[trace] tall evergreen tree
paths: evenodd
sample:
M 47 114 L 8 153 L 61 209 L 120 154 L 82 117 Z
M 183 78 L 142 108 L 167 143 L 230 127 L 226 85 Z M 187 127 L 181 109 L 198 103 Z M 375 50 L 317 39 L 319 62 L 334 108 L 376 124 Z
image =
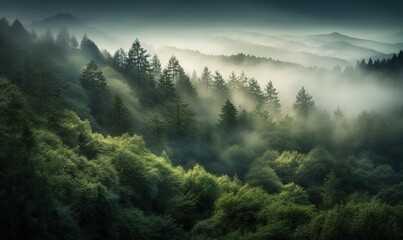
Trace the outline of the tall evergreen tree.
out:
M 80 44 L 80 48 L 85 55 L 90 58 L 96 60 L 100 61 L 102 60 L 102 56 L 100 51 L 97 45 L 90 39 L 89 39 L 87 35 L 85 34 L 82 39 Z
M 151 62 L 151 73 L 152 77 L 156 83 L 157 82 L 160 80 L 162 73 L 162 69 L 160 60 L 157 54 L 155 54 L 152 59 Z
M 130 124 L 131 118 L 130 113 L 121 97 L 119 95 L 115 95 L 111 111 L 109 114 L 109 122 L 108 126 L 111 130 L 112 135 L 119 135 L 125 132 L 130 132 Z
M 137 38 L 133 43 L 127 55 L 126 71 L 129 81 L 136 91 L 136 93 L 140 102 L 143 106 L 152 106 L 158 101 L 157 98 L 156 83 L 152 77 L 151 66 L 149 60 L 150 55 L 147 52 L 141 45 Z
M 30 39 L 30 35 L 29 34 L 21 23 L 18 19 L 14 19 L 16 20 L 10 25 L 9 32 L 10 37 L 14 40 L 13 41 L 23 47 L 27 47 Z
M 265 98 L 269 108 L 269 110 L 275 113 L 278 113 L 280 110 L 281 106 L 280 101 L 278 95 L 279 94 L 274 86 L 273 87 L 272 81 L 269 81 L 265 89 Z
M 174 102 L 171 106 L 168 113 L 167 117 L 168 127 L 169 131 L 176 137 L 180 137 L 186 135 L 191 126 L 191 122 L 193 121 L 192 114 L 189 109 L 188 104 L 182 102 L 181 98 L 180 97 L 176 97 Z
M 167 69 L 164 69 L 162 76 L 158 82 L 157 88 L 158 88 L 162 101 L 170 101 L 174 99 L 176 95 L 175 90 L 174 84 L 172 80 L 169 76 L 170 76 Z
M 117 70 L 121 72 L 124 72 L 126 68 L 127 62 L 127 55 L 123 48 L 120 48 L 114 53 L 113 58 L 113 67 Z
M 249 81 L 249 79 L 243 71 L 242 71 L 238 79 L 238 87 L 237 85 L 238 90 L 243 91 L 247 90 Z
M 173 56 L 169 59 L 168 64 L 166 68 L 167 70 L 166 72 L 173 82 L 176 84 L 177 80 L 178 81 L 180 74 L 184 73 L 184 71 L 182 67 L 180 65 L 178 59 L 174 56 Z
M 144 48 L 142 48 L 140 43 L 137 38 L 133 43 L 127 55 L 127 72 L 129 76 L 131 83 L 135 86 L 141 86 L 148 85 L 145 83 L 149 80 L 150 64 L 148 58 L 150 56 Z
M 227 130 L 231 130 L 237 127 L 238 123 L 238 112 L 235 106 L 228 100 L 227 100 L 223 106 L 222 105 L 221 112 L 219 118 L 218 125 L 223 129 L 227 131 Z
M 97 64 L 93 61 L 90 61 L 82 72 L 80 76 L 80 81 L 82 86 L 86 89 L 89 94 L 90 98 L 90 105 L 92 112 L 95 116 L 99 117 L 103 111 L 104 98 L 103 100 L 102 96 L 104 93 L 105 88 L 107 84 L 106 79 L 102 72 L 98 68 Z
M 309 115 L 314 108 L 315 103 L 312 100 L 312 96 L 307 93 L 303 86 L 300 91 L 298 93 L 296 97 L 296 101 L 293 106 L 294 110 L 296 111 L 299 116 L 305 117 Z
M 56 43 L 61 49 L 65 50 L 69 48 L 70 46 L 70 36 L 66 27 L 64 27 L 60 28 L 60 29 L 56 39 Z
M 191 75 L 190 79 L 193 84 L 198 84 L 196 83 L 200 80 L 199 79 L 195 70 L 194 69 Z
M 238 78 L 234 72 L 232 71 L 229 77 L 228 84 L 229 89 L 232 91 L 233 91 L 237 90 L 238 84 L 239 86 L 238 82 Z
M 200 84 L 204 90 L 210 90 L 211 85 L 212 81 L 212 78 L 211 73 L 208 68 L 209 67 L 204 67 L 203 71 L 202 72 L 200 80 Z
M 249 96 L 253 99 L 256 104 L 262 104 L 264 101 L 264 95 L 259 84 L 256 79 L 252 78 L 250 78 L 248 82 L 248 90 Z
M 178 92 L 179 95 L 180 93 L 183 97 L 188 98 L 189 98 L 192 100 L 196 100 L 193 98 L 197 96 L 196 91 L 191 82 L 189 77 L 184 73 L 183 69 L 181 69 L 178 79 L 176 82 L 176 89 Z
M 212 85 L 213 85 L 213 91 L 215 96 L 221 99 L 229 99 L 230 96 L 229 89 L 222 76 L 218 71 L 216 71 L 214 77 L 213 75 L 214 81 Z
M 80 76 L 80 80 L 82 85 L 85 89 L 91 93 L 95 93 L 104 90 L 106 86 L 106 79 L 102 72 L 99 70 L 97 64 L 93 60 L 88 63 L 86 67 L 82 72 Z
M 79 46 L 79 45 L 77 40 L 75 36 L 73 35 L 70 40 L 70 44 L 74 50 L 75 49 Z

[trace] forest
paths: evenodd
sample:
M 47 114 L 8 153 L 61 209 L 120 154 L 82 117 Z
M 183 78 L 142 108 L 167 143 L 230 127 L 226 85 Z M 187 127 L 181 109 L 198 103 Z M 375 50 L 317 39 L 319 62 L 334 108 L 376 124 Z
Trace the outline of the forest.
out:
M 403 101 L 393 113 L 383 114 L 373 111 L 363 111 L 353 116 L 346 116 L 341 109 L 321 109 L 309 89 L 302 86 L 295 96 L 291 110 L 284 109 L 282 95 L 271 81 L 261 86 L 257 80 L 237 69 L 228 77 L 212 68 L 196 69 L 200 74 L 186 72 L 174 55 L 163 66 L 157 54 L 151 55 L 136 38 L 129 49 L 121 48 L 112 53 L 102 49 L 86 35 L 80 40 L 63 28 L 58 32 L 41 34 L 29 31 L 17 20 L 10 22 L 2 17 L 0 26 L 0 239 L 234 239 L 403 239 Z M 372 74 L 383 84 L 392 84 L 403 91 L 403 50 L 384 60 L 364 59 L 355 66 L 332 71 L 338 76 L 347 76 L 352 79 Z M 267 61 L 263 58 L 240 54 L 227 57 L 234 61 Z M 277 61 L 279 67 L 288 64 Z

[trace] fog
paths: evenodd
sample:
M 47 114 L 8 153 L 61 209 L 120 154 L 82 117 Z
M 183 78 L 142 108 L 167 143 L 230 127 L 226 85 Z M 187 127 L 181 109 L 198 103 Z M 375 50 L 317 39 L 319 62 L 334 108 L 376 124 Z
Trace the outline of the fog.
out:
M 255 78 L 263 89 L 270 80 L 278 90 L 283 112 L 290 113 L 298 91 L 304 86 L 315 102 L 316 106 L 331 113 L 339 108 L 348 116 L 354 116 L 363 111 L 375 111 L 385 114 L 391 113 L 402 106 L 403 98 L 399 92 L 400 86 L 393 85 L 391 81 L 363 72 L 352 77 L 342 72 L 347 67 L 355 67 L 360 60 L 389 58 L 403 48 L 403 35 L 389 30 L 364 29 L 360 31 L 354 28 L 341 28 L 307 27 L 296 30 L 291 27 L 270 26 L 266 27 L 256 26 L 235 26 L 219 24 L 210 26 L 200 24 L 190 27 L 185 23 L 172 24 L 168 21 L 159 25 L 143 20 L 135 21 L 118 17 L 104 18 L 73 19 L 79 23 L 67 29 L 79 39 L 86 33 L 101 49 L 105 49 L 112 54 L 121 46 L 127 53 L 133 41 L 137 38 L 150 55 L 157 54 L 164 68 L 171 56 L 176 56 L 188 75 L 195 71 L 199 77 L 203 68 L 207 66 L 212 74 L 216 71 L 220 72 L 226 81 L 232 72 L 239 76 L 243 71 L 248 78 Z M 42 32 L 49 26 L 56 36 L 58 24 L 47 25 L 54 18 L 49 18 L 30 25 L 31 29 Z M 125 97 L 124 85 L 118 82 L 119 77 L 113 76 L 109 85 L 120 90 Z M 233 96 L 235 104 L 252 109 L 242 96 Z M 239 61 L 227 56 L 236 55 L 240 53 L 256 56 L 258 60 L 245 56 Z M 132 101 L 128 95 L 126 101 Z M 215 115 L 220 108 L 216 107 Z
M 400 50 L 401 44 L 390 44 L 387 39 L 383 41 L 357 38 L 339 33 L 309 34 L 301 35 L 282 34 L 270 36 L 262 33 L 230 29 L 214 29 L 209 31 L 174 29 L 140 31 L 132 33 L 129 30 L 121 35 L 115 35 L 123 30 L 115 30 L 113 36 L 121 40 L 119 45 L 106 47 L 112 53 L 121 45 L 127 51 L 134 39 L 138 38 L 151 55 L 156 54 L 160 57 L 163 68 L 171 56 L 176 56 L 189 77 L 194 70 L 200 76 L 202 70 L 206 65 L 212 73 L 219 71 L 227 81 L 232 71 L 238 76 L 243 72 L 250 78 L 255 78 L 260 84 L 263 91 L 268 81 L 272 81 L 279 92 L 283 113 L 290 113 L 297 93 L 303 85 L 315 102 L 316 106 L 331 113 L 340 108 L 346 116 L 354 116 L 365 110 L 388 114 L 395 111 L 402 106 L 403 99 L 397 86 L 368 73 L 362 72 L 352 78 L 342 73 L 345 67 L 355 66 L 357 61 L 370 58 L 375 59 L 387 58 Z M 248 54 L 264 58 L 265 62 L 261 63 L 250 61 L 239 63 L 222 56 L 235 55 L 241 53 Z M 237 104 L 252 109 L 238 95 L 233 98 Z M 340 67 L 341 72 L 333 69 Z M 101 40 L 99 46 L 104 47 Z

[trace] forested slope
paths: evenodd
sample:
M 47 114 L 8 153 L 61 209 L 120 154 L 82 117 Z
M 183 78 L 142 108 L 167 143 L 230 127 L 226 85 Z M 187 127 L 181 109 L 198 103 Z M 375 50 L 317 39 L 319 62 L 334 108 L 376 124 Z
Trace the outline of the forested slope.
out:
M 365 111 L 352 118 L 346 118 L 339 108 L 332 114 L 316 107 L 314 99 L 304 87 L 297 93 L 293 112 L 282 112 L 281 95 L 270 82 L 262 89 L 254 78 L 232 74 L 227 81 L 218 71 L 212 74 L 206 67 L 200 76 L 188 76 L 175 57 L 171 58 L 166 68 L 162 68 L 157 56 L 150 57 L 137 39 L 128 51 L 120 49 L 113 55 L 100 51 L 95 43 L 85 36 L 80 43 L 63 28 L 55 39 L 50 32 L 42 36 L 27 32 L 17 20 L 10 24 L 3 18 L 0 25 L 0 239 L 403 239 L 403 164 L 403 112 L 398 110 L 393 115 L 387 116 Z M 374 71 L 381 76 L 401 77 L 402 57 L 401 53 L 388 60 L 362 64 L 341 74 L 354 74 L 358 71 Z

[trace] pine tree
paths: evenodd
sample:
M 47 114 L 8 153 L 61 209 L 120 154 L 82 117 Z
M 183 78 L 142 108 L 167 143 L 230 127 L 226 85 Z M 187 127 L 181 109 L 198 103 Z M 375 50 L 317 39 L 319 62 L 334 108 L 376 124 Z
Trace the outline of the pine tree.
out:
M 179 63 L 178 59 L 174 56 L 172 56 L 169 60 L 166 68 L 167 72 L 166 72 L 171 80 L 175 83 L 177 82 L 181 73 L 184 72 L 182 68 Z
M 144 106 L 152 106 L 156 104 L 158 96 L 157 95 L 156 83 L 153 78 L 151 70 L 151 66 L 149 60 L 150 56 L 144 48 L 142 48 L 140 43 L 137 38 L 133 43 L 127 55 L 127 59 L 126 70 L 127 76 L 131 85 L 136 91 L 137 96 L 140 102 Z
M 160 79 L 162 74 L 162 70 L 161 63 L 157 54 L 155 54 L 152 59 L 151 62 L 151 74 L 154 81 L 158 82 Z
M 175 90 L 174 84 L 172 80 L 169 76 L 168 70 L 166 69 L 164 69 L 162 76 L 158 82 L 157 88 L 158 88 L 160 95 L 163 101 L 170 101 L 174 99 L 176 95 Z
M 142 48 L 140 43 L 137 38 L 133 43 L 127 55 L 127 66 L 126 68 L 132 84 L 137 87 L 143 87 L 149 79 L 150 65 L 148 58 L 150 56 L 144 48 Z
M 17 18 L 10 26 L 9 29 L 9 34 L 15 43 L 22 45 L 20 46 L 27 46 L 30 39 L 30 35 L 29 34 L 21 23 Z
M 54 39 L 53 34 L 50 28 L 47 28 L 47 29 L 44 35 L 41 36 L 41 41 L 47 44 L 49 44 L 49 45 L 54 43 Z
M 127 55 L 123 48 L 117 49 L 113 56 L 113 67 L 117 70 L 123 73 L 125 71 L 127 63 Z
M 199 80 L 199 79 L 195 70 L 194 69 L 191 75 L 190 79 L 193 84 L 196 84 Z
M 211 73 L 208 68 L 209 67 L 204 67 L 200 80 L 200 84 L 204 90 L 209 90 L 211 85 L 212 79 Z
M 236 128 L 238 123 L 238 112 L 235 106 L 234 106 L 228 99 L 222 107 L 219 119 L 218 124 L 222 129 L 226 130 L 230 130 Z
M 61 49 L 65 50 L 69 48 L 70 46 L 70 36 L 66 27 L 64 27 L 60 28 L 60 29 L 56 39 L 56 43 Z
M 82 39 L 80 44 L 80 48 L 84 54 L 88 56 L 90 58 L 96 60 L 102 60 L 102 56 L 100 51 L 97 45 L 90 39 L 89 39 L 87 35 L 85 34 Z
M 280 102 L 276 88 L 275 89 L 271 81 L 269 81 L 265 89 L 265 98 L 269 108 L 269 110 L 275 112 L 273 113 L 277 113 L 279 112 L 281 107 Z
M 181 69 L 178 79 L 175 86 L 176 86 L 176 90 L 177 90 L 179 95 L 180 93 L 183 97 L 192 99 L 193 98 L 197 96 L 195 89 L 192 84 L 189 77 L 184 73 L 183 69 Z
M 100 116 L 104 110 L 104 100 L 102 96 L 104 92 L 106 85 L 106 79 L 102 72 L 98 70 L 98 66 L 94 61 L 90 61 L 82 72 L 80 76 L 80 81 L 82 86 L 86 89 L 90 96 L 90 107 L 93 113 L 96 117 L 100 117 Z
M 98 67 L 95 61 L 90 61 L 82 72 L 80 76 L 80 80 L 82 85 L 88 92 L 93 93 L 101 91 L 105 89 L 106 85 L 106 79 L 102 72 L 98 70 Z
M 268 111 L 265 109 L 263 104 L 257 104 L 255 107 L 254 111 L 253 109 L 253 114 L 257 119 L 265 121 L 270 119 L 270 117 Z
M 258 104 L 262 104 L 264 101 L 264 96 L 260 86 L 256 79 L 252 78 L 248 80 L 248 87 L 247 89 L 250 96 L 254 101 L 254 102 Z
M 335 173 L 332 170 L 325 179 L 321 188 L 321 192 L 323 203 L 324 206 L 330 208 L 334 206 L 335 204 L 339 203 L 342 198 L 343 194 L 344 193 L 340 190 L 341 184 L 340 180 L 336 177 Z
M 238 82 L 238 78 L 234 72 L 231 72 L 230 77 L 229 75 L 228 85 L 229 89 L 233 91 L 237 90 L 238 84 L 239 86 Z
M 172 135 L 176 137 L 184 136 L 188 131 L 190 129 L 191 123 L 193 120 L 192 116 L 193 116 L 189 109 L 188 104 L 182 102 L 181 98 L 180 97 L 176 97 L 174 102 L 171 106 L 167 116 L 168 128 Z
M 79 46 L 77 45 L 79 45 L 77 40 L 75 36 L 73 35 L 70 40 L 70 44 L 74 50 L 75 49 Z
M 213 75 L 214 80 L 213 85 L 212 83 L 214 95 L 219 98 L 222 99 L 229 99 L 230 95 L 229 93 L 229 89 L 222 76 L 218 71 L 216 71 L 214 77 Z
M 108 127 L 110 127 L 112 135 L 119 135 L 125 132 L 130 132 L 130 123 L 131 119 L 129 110 L 127 108 L 124 103 L 124 102 L 120 96 L 116 95 L 114 98 L 112 108 L 110 113 L 109 114 L 109 122 Z
M 305 117 L 309 115 L 314 108 L 315 103 L 312 100 L 312 96 L 310 96 L 305 90 L 303 86 L 300 91 L 298 93 L 296 97 L 296 101 L 293 106 L 294 110 L 296 111 L 299 116 Z

